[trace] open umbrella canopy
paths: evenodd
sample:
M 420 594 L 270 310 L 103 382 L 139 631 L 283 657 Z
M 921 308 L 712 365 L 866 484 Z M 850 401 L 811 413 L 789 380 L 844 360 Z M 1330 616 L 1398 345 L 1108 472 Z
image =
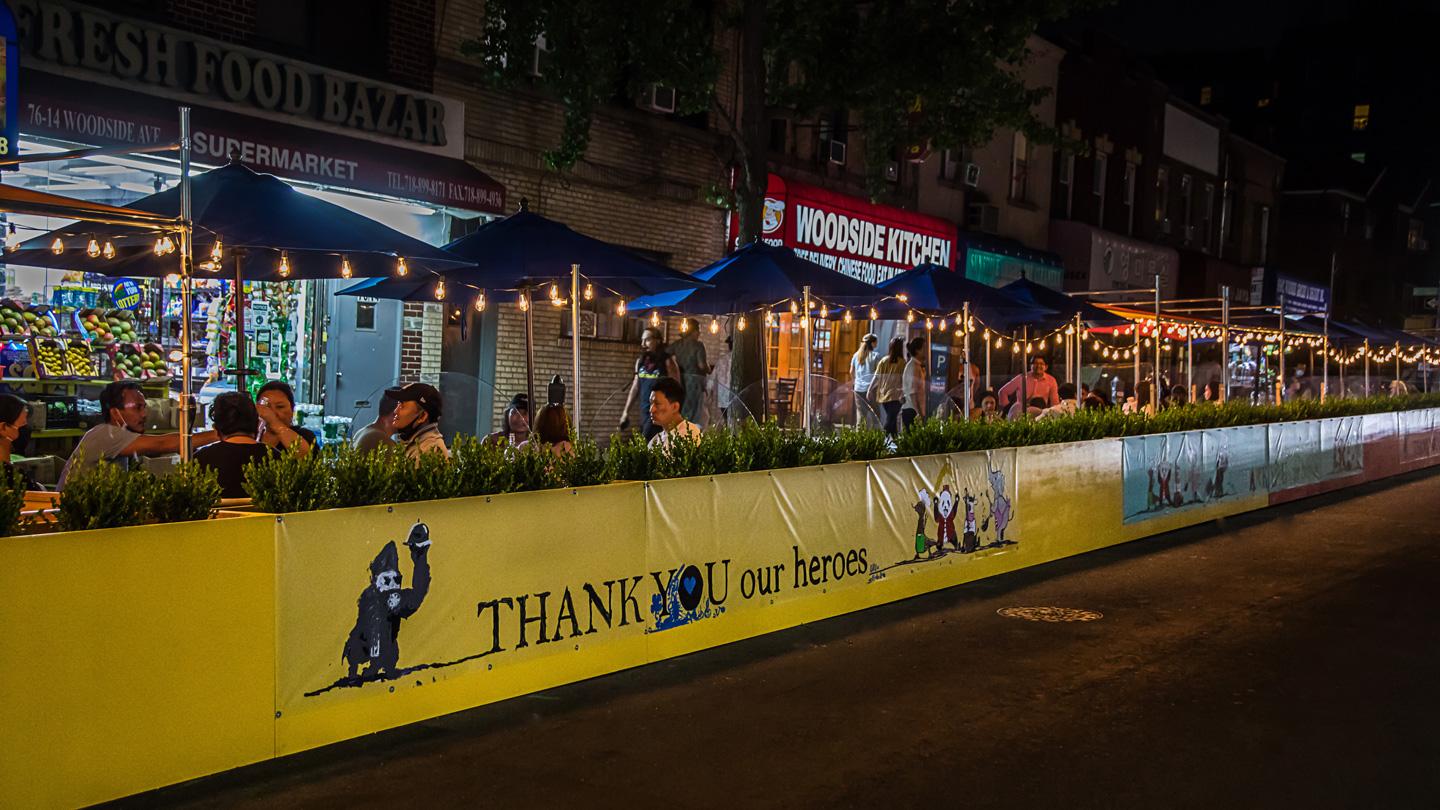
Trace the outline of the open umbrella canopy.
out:
M 445 246 L 446 251 L 469 261 L 467 267 L 444 272 L 447 281 L 477 290 L 520 289 L 564 281 L 567 289 L 572 265 L 578 264 L 584 280 L 626 299 L 653 293 L 706 286 L 702 281 L 621 247 L 577 232 L 565 225 L 522 208 L 518 213 L 484 224 L 474 232 Z
M 1053 309 L 1035 306 L 1032 302 L 1018 300 L 1000 290 L 970 279 L 947 267 L 934 264 L 921 264 L 880 284 L 878 289 L 899 300 L 890 300 L 877 306 L 877 312 L 883 317 L 903 318 L 908 309 L 928 315 L 947 316 L 961 311 L 967 302 L 973 317 L 993 329 L 1006 330 L 1023 323 L 1037 323 L 1057 317 Z
M 1092 326 L 1110 326 L 1127 324 L 1128 320 L 1098 307 L 1042 285 L 1028 279 L 1022 278 L 1004 286 L 999 289 L 1014 298 L 1040 308 L 1052 310 L 1057 320 L 1070 320 L 1078 314 L 1083 321 Z
M 799 257 L 789 248 L 772 246 L 763 242 L 755 242 L 740 248 L 730 255 L 695 272 L 694 278 L 711 283 L 709 288 L 652 295 L 632 301 L 631 309 L 672 309 L 691 314 L 717 315 L 744 312 L 802 298 L 804 287 L 809 286 L 812 297 L 836 307 L 867 306 L 880 300 L 886 294 L 879 289 Z
M 302 193 L 271 175 L 257 173 L 236 161 L 192 178 L 192 208 L 195 227 L 195 260 L 202 278 L 207 270 L 218 276 L 234 278 L 236 260 L 244 280 L 258 281 L 344 277 L 343 264 L 348 262 L 350 275 L 358 277 L 393 275 L 403 257 L 408 272 L 462 266 L 465 261 L 359 214 Z M 83 271 L 113 276 L 161 277 L 177 272 L 176 256 L 157 251 L 154 235 L 136 229 L 79 222 L 24 242 L 17 251 L 4 257 L 7 263 Z M 134 201 L 129 209 L 178 218 L 181 192 L 178 187 Z M 113 259 L 89 249 L 92 240 L 100 247 L 109 242 L 114 248 Z M 217 236 L 222 245 L 220 266 L 208 264 Z M 63 246 L 58 254 L 52 248 L 57 238 Z

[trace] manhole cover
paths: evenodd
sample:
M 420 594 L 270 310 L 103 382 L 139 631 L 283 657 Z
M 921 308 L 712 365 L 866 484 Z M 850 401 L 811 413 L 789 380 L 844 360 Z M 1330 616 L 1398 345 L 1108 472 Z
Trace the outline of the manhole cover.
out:
M 1104 616 L 1100 612 L 1082 609 L 1046 606 L 1048 607 L 1009 607 L 1000 609 L 996 612 L 1003 617 L 1023 619 L 1028 621 L 1057 623 L 1062 622 L 1086 622 L 1100 620 Z

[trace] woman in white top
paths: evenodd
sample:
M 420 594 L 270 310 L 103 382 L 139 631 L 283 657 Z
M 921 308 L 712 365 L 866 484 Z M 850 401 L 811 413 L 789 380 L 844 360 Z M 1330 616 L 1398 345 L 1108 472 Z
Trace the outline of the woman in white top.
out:
M 927 372 L 919 356 L 924 347 L 924 338 L 918 337 L 912 339 L 905 345 L 909 358 L 905 366 L 902 377 L 903 400 L 900 415 L 900 429 L 902 433 L 914 421 L 925 418 L 926 384 Z
M 872 333 L 867 333 L 862 339 L 860 346 L 852 356 L 850 370 L 852 375 L 856 426 L 864 424 L 866 412 L 870 410 L 867 399 L 875 377 L 875 368 L 879 358 L 876 352 L 878 337 Z

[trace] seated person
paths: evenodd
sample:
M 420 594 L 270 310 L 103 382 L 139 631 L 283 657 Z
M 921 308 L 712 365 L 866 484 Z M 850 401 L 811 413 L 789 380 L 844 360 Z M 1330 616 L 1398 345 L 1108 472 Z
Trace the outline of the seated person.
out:
M 652 422 L 661 430 L 649 439 L 648 447 L 667 449 L 671 447 L 676 437 L 685 437 L 698 442 L 701 437 L 701 430 L 698 425 L 684 419 L 681 411 L 686 393 L 683 385 L 672 377 L 663 377 L 655 381 L 651 391 L 649 410 Z
M 496 444 L 514 446 L 524 443 L 528 438 L 530 430 L 529 413 L 529 399 L 527 394 L 519 393 L 514 396 L 505 410 L 503 416 L 502 430 L 487 435 L 485 444 Z
M 985 390 L 978 396 L 978 405 L 971 410 L 971 417 L 972 421 L 989 422 L 1000 421 L 997 396 L 994 391 Z
M 62 491 L 71 474 L 92 467 L 102 461 L 110 461 L 127 469 L 131 460 L 141 456 L 160 456 L 179 452 L 184 437 L 177 433 L 154 435 L 146 435 L 147 404 L 139 384 L 131 380 L 111 382 L 102 389 L 99 400 L 103 421 L 86 432 L 63 468 L 57 488 Z M 218 438 L 213 429 L 187 437 L 192 447 L 211 443 Z
M 12 394 L 0 394 L 0 464 L 7 468 L 11 467 L 11 455 L 21 443 L 22 433 L 28 424 L 28 403 L 23 399 Z
M 278 380 L 272 380 L 262 385 L 257 394 L 257 411 L 264 424 L 264 430 L 259 438 L 264 444 L 281 449 L 293 449 L 297 454 L 305 455 L 316 447 L 316 436 L 310 429 L 293 425 L 295 399 L 293 390 L 288 383 Z
M 381 447 L 394 446 L 392 418 L 397 403 L 387 396 L 382 396 L 375 420 L 359 430 L 351 440 L 354 448 L 361 452 L 370 452 Z
M 1077 390 L 1073 383 L 1067 382 L 1059 385 L 1058 393 L 1059 399 L 1058 404 L 1043 409 L 1035 418 L 1042 419 L 1052 418 L 1074 414 L 1078 409 L 1076 401 Z
M 569 426 L 568 417 L 562 405 L 545 404 L 539 409 L 530 438 L 518 446 L 523 447 L 535 442 L 548 445 L 554 455 L 561 457 L 567 455 L 574 450 L 569 439 Z
M 216 470 L 223 498 L 243 498 L 248 496 L 243 487 L 245 466 L 252 462 L 257 462 L 280 455 L 280 451 L 257 440 L 260 422 L 256 406 L 247 395 L 236 391 L 218 395 L 210 407 L 211 420 L 220 440 L 200 448 L 194 454 L 194 460 L 202 466 Z
M 425 383 L 414 382 L 386 389 L 385 395 L 395 400 L 397 404 L 392 416 L 392 425 L 401 447 L 410 459 L 417 461 L 422 453 L 439 453 L 448 459 L 450 455 L 438 424 L 442 417 L 443 401 L 438 389 Z

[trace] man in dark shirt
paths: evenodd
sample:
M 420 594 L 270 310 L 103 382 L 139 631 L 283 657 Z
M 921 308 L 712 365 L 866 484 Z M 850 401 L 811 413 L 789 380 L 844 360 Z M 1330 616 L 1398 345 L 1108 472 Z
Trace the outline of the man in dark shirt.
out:
M 216 470 L 223 498 L 243 498 L 248 496 L 243 487 L 245 465 L 280 455 L 280 451 L 257 440 L 260 420 L 255 403 L 245 393 L 229 392 L 217 396 L 211 406 L 211 418 L 220 440 L 196 450 L 194 460 L 203 466 Z

